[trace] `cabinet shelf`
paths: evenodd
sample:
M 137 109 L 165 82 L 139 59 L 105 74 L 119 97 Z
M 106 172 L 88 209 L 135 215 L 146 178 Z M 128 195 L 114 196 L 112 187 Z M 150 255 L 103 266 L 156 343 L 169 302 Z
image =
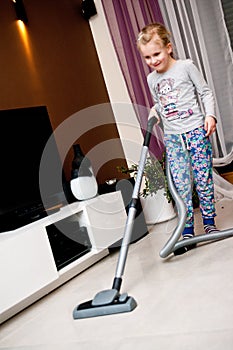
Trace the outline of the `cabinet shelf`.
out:
M 121 193 L 121 191 L 101 195 L 86 201 L 72 203 L 62 208 L 57 212 L 18 229 L 0 234 L 0 277 L 1 281 L 0 296 L 0 323 L 3 322 L 79 273 L 109 254 L 109 247 L 122 239 L 127 216 Z M 73 239 L 75 232 L 75 222 L 77 226 L 77 233 L 83 231 L 83 235 L 74 239 L 74 244 L 82 250 L 76 252 L 72 245 L 71 235 Z M 59 248 L 59 239 L 61 244 Z

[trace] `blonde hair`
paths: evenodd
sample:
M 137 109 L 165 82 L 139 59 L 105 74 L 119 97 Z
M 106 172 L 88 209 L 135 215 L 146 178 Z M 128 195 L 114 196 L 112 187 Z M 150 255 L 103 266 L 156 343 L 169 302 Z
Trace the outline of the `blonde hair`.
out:
M 155 34 L 157 34 L 164 46 L 165 46 L 171 42 L 170 37 L 171 39 L 171 34 L 163 24 L 156 22 L 148 25 L 143 28 L 138 35 L 137 42 L 137 46 L 140 51 L 141 46 L 144 45 L 145 45 L 150 42 Z M 172 58 L 173 57 L 173 53 L 171 53 Z

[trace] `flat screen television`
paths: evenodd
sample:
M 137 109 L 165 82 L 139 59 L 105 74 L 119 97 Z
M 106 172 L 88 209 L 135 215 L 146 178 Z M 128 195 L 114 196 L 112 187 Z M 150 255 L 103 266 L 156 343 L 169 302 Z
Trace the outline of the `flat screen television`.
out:
M 0 232 L 12 230 L 18 228 L 41 218 L 47 215 L 47 209 L 58 206 L 66 201 L 66 196 L 63 190 L 63 183 L 65 183 L 65 179 L 59 154 L 46 106 L 38 106 L 34 107 L 30 107 L 4 110 L 0 110 L 0 160 L 1 164 L 0 179 Z M 46 185 L 43 189 L 43 196 L 41 196 L 41 187 L 39 175 L 42 155 L 49 139 L 50 145 L 50 151 L 47 160 L 52 171 L 47 170 L 46 180 Z M 52 175 L 58 172 L 55 177 Z

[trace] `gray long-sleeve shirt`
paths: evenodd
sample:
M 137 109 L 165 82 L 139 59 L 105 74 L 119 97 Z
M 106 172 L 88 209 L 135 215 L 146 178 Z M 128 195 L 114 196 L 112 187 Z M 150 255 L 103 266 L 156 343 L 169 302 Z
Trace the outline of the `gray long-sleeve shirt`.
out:
M 215 115 L 215 105 L 212 91 L 197 68 L 190 59 L 185 60 L 177 60 L 173 66 L 165 73 L 158 73 L 154 71 L 148 75 L 147 79 L 150 90 L 155 102 L 155 106 L 154 107 L 162 118 L 164 130 L 165 133 L 170 134 L 179 134 L 187 132 L 203 125 L 205 116 L 210 115 L 216 118 Z M 198 94 L 199 96 L 204 108 L 204 115 L 197 97 Z

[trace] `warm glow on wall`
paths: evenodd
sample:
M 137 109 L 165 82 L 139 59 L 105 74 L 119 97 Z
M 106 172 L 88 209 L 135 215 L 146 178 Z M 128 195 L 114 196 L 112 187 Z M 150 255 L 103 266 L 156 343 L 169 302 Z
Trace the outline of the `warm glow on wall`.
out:
M 23 21 L 19 20 L 17 20 L 16 25 L 17 23 L 18 31 L 19 33 L 24 47 L 27 60 L 27 61 L 29 65 L 32 76 L 37 87 L 38 87 L 39 82 L 38 73 L 36 69 L 34 60 L 33 56 L 32 47 L 30 41 L 29 33 L 28 32 L 28 28 Z
M 28 34 L 27 29 L 24 23 L 20 20 L 17 21 L 17 27 L 18 25 L 20 35 L 26 51 L 27 53 L 28 58 L 32 58 L 30 57 L 32 56 L 30 47 Z

